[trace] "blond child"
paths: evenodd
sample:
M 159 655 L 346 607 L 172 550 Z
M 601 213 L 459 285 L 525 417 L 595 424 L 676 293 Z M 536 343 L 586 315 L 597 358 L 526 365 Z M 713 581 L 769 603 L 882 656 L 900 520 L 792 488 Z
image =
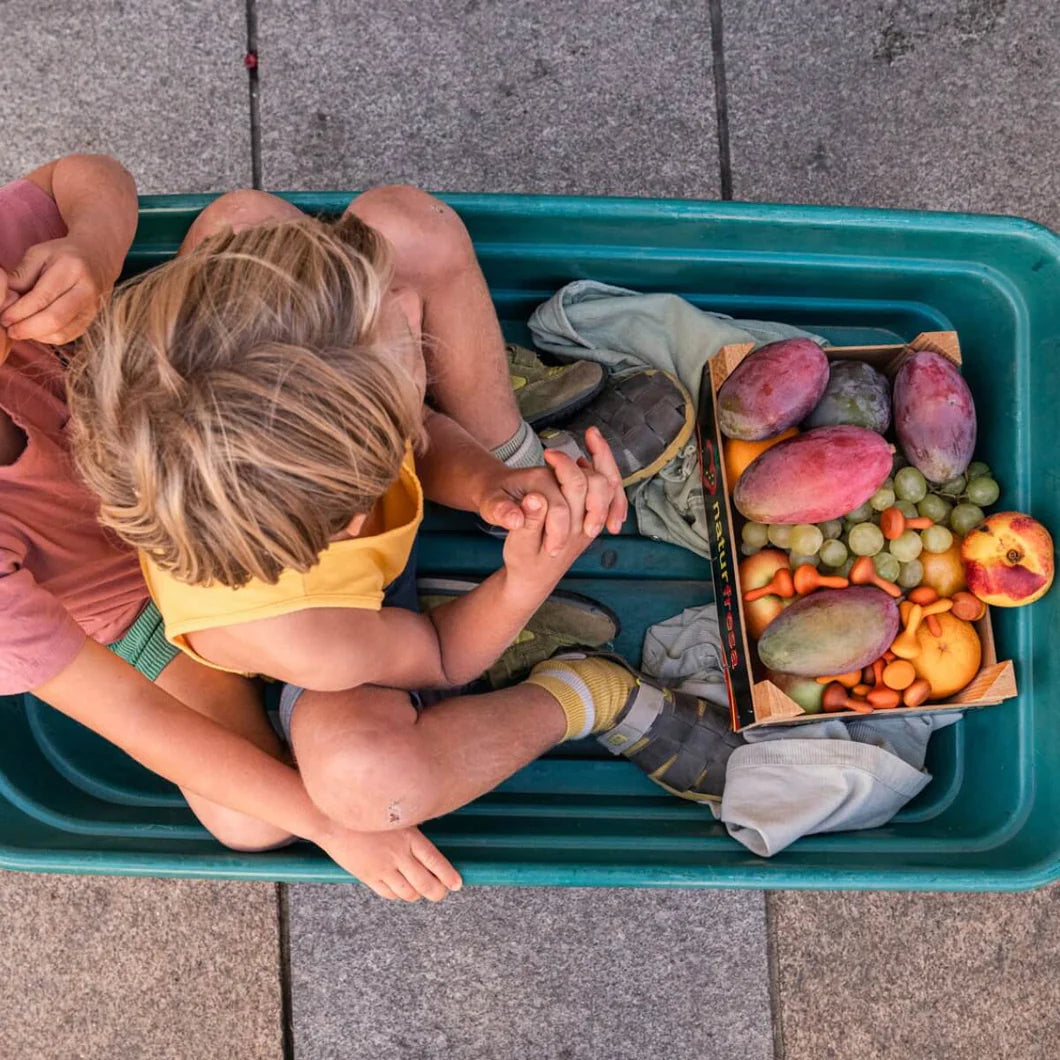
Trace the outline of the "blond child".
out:
M 258 690 L 244 678 L 205 667 L 166 643 L 134 554 L 98 525 L 96 501 L 74 475 L 68 450 L 62 364 L 56 347 L 78 338 L 118 276 L 136 225 L 137 207 L 133 180 L 114 160 L 94 156 L 71 156 L 49 164 L 0 189 L 0 694 L 33 693 L 123 748 L 144 765 L 179 785 L 201 821 L 222 842 L 241 850 L 269 848 L 298 835 L 319 843 L 342 865 L 384 895 L 439 897 L 459 884 L 459 874 L 417 829 L 361 836 L 329 820 L 310 799 L 261 712 Z
M 587 657 L 548 664 L 523 684 L 487 695 L 451 697 L 421 712 L 410 692 L 464 685 L 493 663 L 604 526 L 617 533 L 627 512 L 618 468 L 599 431 L 586 432 L 591 461 L 549 452 L 544 467 L 511 470 L 498 457 L 521 429 L 508 381 L 499 326 L 465 229 L 449 207 L 413 189 L 387 187 L 359 197 L 335 227 L 300 216 L 284 201 L 246 192 L 221 200 L 196 221 L 184 255 L 124 290 L 92 335 L 71 389 L 79 464 L 101 499 L 103 521 L 138 550 L 171 643 L 207 665 L 282 679 L 284 719 L 309 796 L 332 821 L 367 832 L 407 827 L 464 805 L 564 738 L 611 730 L 641 702 L 649 715 L 641 748 L 652 742 L 650 728 L 675 702 L 659 693 L 646 706 L 637 677 L 617 661 Z M 503 567 L 470 592 L 422 616 L 392 589 L 411 578 L 423 496 L 507 527 Z M 685 755 L 672 754 L 695 789 L 707 768 L 702 740 Z M 695 730 L 703 706 L 692 699 L 681 706 L 682 726 Z M 421 408 L 427 378 L 439 411 Z

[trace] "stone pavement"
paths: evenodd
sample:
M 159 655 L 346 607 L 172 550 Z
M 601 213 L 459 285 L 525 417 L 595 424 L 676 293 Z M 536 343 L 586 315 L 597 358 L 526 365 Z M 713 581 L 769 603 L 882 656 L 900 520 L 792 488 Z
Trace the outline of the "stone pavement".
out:
M 1055 6 L 1027 0 L 878 0 L 872 5 L 768 0 L 461 0 L 398 0 L 372 8 L 329 0 L 102 1 L 83 6 L 4 0 L 5 61 L 0 67 L 0 180 L 71 149 L 110 151 L 130 165 L 144 192 L 222 190 L 260 178 L 268 189 L 351 187 L 378 180 L 410 180 L 438 189 L 666 195 L 1014 212 L 1060 228 L 1060 17 Z M 511 1058 L 672 1057 L 676 1060 L 1054 1057 L 1060 1028 L 1060 890 L 1000 896 L 485 889 L 458 895 L 441 908 L 386 906 L 355 887 L 0 876 L 0 1056 L 14 1060 L 157 1058 Z M 242 63 L 249 41 L 261 58 L 252 82 Z

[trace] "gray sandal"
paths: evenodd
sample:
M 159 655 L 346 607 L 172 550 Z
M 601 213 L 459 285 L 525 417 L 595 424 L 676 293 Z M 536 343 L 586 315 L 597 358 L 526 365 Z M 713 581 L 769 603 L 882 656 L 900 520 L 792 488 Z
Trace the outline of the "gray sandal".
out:
M 609 378 L 601 393 L 565 423 L 561 430 L 543 430 L 540 435 L 544 447 L 563 450 L 575 458 L 586 454 L 580 438 L 591 425 L 597 427 L 612 449 L 626 487 L 653 476 L 680 453 L 692 436 L 695 419 L 695 406 L 688 392 L 676 377 L 657 369 L 634 369 Z
M 637 681 L 614 727 L 596 737 L 613 754 L 629 758 L 655 782 L 675 796 L 696 802 L 720 802 L 724 788 L 727 763 L 733 751 L 745 743 L 744 737 L 732 731 L 729 711 L 691 694 L 664 688 L 658 682 L 637 670 L 616 653 L 603 651 L 556 653 L 554 660 L 601 658 L 623 666 Z

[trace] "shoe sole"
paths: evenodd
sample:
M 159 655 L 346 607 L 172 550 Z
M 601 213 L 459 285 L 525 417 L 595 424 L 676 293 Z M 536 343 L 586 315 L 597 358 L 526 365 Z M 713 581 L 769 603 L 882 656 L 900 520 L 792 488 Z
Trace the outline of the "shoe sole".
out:
M 583 595 L 563 590 L 555 590 L 545 602 L 553 601 L 562 603 L 582 612 L 609 621 L 613 628 L 612 634 L 605 639 L 611 642 L 621 634 L 621 623 L 618 615 L 605 605 L 593 599 Z M 417 592 L 419 596 L 443 596 L 456 597 L 465 594 L 478 586 L 480 582 L 468 579 L 421 578 L 417 582 Z
M 603 372 L 596 385 L 591 389 L 575 397 L 563 405 L 542 412 L 533 417 L 524 417 L 527 423 L 534 431 L 556 425 L 583 408 L 599 395 L 606 384 L 608 377 L 607 373 Z

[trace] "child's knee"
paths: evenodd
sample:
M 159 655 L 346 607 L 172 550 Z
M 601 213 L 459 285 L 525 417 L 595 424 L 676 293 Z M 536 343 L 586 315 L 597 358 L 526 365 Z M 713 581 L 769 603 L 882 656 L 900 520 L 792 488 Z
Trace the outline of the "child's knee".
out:
M 439 199 L 411 185 L 385 185 L 368 190 L 352 203 L 350 209 L 367 224 L 381 232 L 395 248 L 399 278 L 425 285 L 433 281 L 446 278 L 475 260 L 470 237 L 458 213 Z
M 303 771 L 304 782 L 312 800 L 324 814 L 337 823 L 355 831 L 374 832 L 414 826 L 430 816 L 430 766 L 417 742 L 398 730 L 392 733 L 376 734 L 362 742 L 350 743 L 335 747 L 317 766 L 313 773 Z
M 240 189 L 220 195 L 200 213 L 192 224 L 181 247 L 182 252 L 187 252 L 211 235 L 229 228 L 238 231 L 272 221 L 293 220 L 302 216 L 301 211 L 285 200 L 265 192 L 253 189 Z
M 291 833 L 279 827 L 223 807 L 212 806 L 198 808 L 197 815 L 201 822 L 218 842 L 231 849 L 242 852 L 261 852 L 285 845 L 293 840 Z

